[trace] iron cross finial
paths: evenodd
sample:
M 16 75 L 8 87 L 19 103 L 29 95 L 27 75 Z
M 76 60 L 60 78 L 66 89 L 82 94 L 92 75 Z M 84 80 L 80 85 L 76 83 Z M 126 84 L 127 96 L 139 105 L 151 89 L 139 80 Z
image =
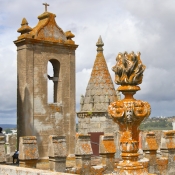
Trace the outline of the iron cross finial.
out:
M 45 3 L 42 4 L 45 5 L 45 12 L 47 12 L 47 6 L 49 6 L 49 4 Z

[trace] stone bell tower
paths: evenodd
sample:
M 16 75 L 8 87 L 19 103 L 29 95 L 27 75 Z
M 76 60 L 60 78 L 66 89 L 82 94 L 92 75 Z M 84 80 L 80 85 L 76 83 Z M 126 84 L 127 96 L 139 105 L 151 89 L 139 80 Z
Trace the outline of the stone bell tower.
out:
M 55 19 L 56 15 L 47 11 L 47 3 L 45 7 L 45 12 L 38 17 L 39 21 L 35 28 L 28 27 L 27 19 L 23 18 L 21 26 L 17 31 L 21 34 L 16 41 L 14 41 L 17 47 L 17 120 L 18 138 L 21 136 L 37 136 L 38 147 L 40 160 L 48 160 L 48 135 L 66 135 L 68 154 L 74 154 L 75 118 L 75 51 L 78 46 L 77 46 L 72 39 L 75 36 L 69 31 L 64 33 L 62 29 L 57 25 Z M 53 103 L 48 104 L 48 96 L 47 91 L 48 85 L 48 81 L 53 81 Z M 47 67 L 49 61 L 53 67 L 53 75 L 48 75 Z

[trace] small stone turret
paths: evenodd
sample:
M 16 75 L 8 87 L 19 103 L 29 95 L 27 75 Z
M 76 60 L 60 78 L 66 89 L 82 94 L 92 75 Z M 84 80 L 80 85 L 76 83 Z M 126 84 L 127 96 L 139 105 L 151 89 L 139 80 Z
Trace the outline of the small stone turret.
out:
M 81 107 L 80 112 L 77 113 L 78 117 L 78 132 L 82 134 L 86 134 L 91 133 L 91 135 L 92 139 L 95 135 L 96 140 L 91 140 L 93 152 L 94 155 L 98 155 L 98 149 L 99 135 L 106 133 L 115 133 L 115 138 L 116 138 L 116 134 L 118 130 L 118 126 L 113 124 L 114 123 L 111 118 L 108 117 L 108 113 L 107 110 L 110 103 L 116 100 L 117 100 L 117 94 L 114 88 L 114 86 L 110 75 L 108 69 L 103 53 L 103 48 L 104 44 L 102 40 L 101 36 L 100 36 L 96 44 L 97 48 L 97 53 L 90 79 L 87 86 L 85 95 L 86 96 L 82 95 L 80 101 L 80 105 Z M 95 154 L 94 150 L 95 148 L 96 152 Z M 117 143 L 117 139 L 114 140 L 116 140 Z

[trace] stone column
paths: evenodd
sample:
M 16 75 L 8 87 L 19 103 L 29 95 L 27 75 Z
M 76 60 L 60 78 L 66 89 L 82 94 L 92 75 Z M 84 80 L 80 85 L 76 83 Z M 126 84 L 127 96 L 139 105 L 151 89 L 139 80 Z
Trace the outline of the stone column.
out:
M 151 173 L 156 173 L 156 166 L 157 168 L 156 161 L 157 155 L 158 145 L 156 140 L 155 133 L 153 132 L 147 132 L 142 134 L 142 149 L 145 155 L 145 158 L 149 159 L 148 168 L 148 172 Z
M 6 158 L 5 145 L 5 136 L 0 136 L 0 163 L 5 163 L 6 162 Z
M 106 135 L 101 135 L 100 138 L 99 151 L 100 155 L 102 158 L 102 165 L 105 166 L 105 172 L 104 172 L 105 174 L 112 173 L 114 171 L 115 155 L 116 149 L 115 145 L 114 138 L 113 134 L 104 134 Z
M 19 166 L 22 167 L 36 168 L 36 164 L 39 157 L 38 150 L 37 140 L 35 136 L 23 136 L 25 137 L 20 137 L 19 140 Z
M 49 145 L 48 149 L 49 161 L 50 170 L 52 171 L 59 172 L 65 172 L 66 166 L 66 157 L 67 153 L 65 152 L 67 152 L 66 141 L 66 137 L 64 136 L 50 135 L 49 138 Z
M 161 141 L 161 145 L 160 149 L 162 154 L 162 157 L 164 157 L 168 158 L 168 162 L 167 173 L 169 175 L 173 175 L 175 171 L 175 131 L 167 131 L 162 133 Z
M 88 134 L 84 135 L 86 134 L 80 134 L 77 141 L 75 150 L 76 162 L 77 173 L 83 175 L 89 175 L 91 171 L 91 155 L 93 154 L 90 141 L 90 135 Z

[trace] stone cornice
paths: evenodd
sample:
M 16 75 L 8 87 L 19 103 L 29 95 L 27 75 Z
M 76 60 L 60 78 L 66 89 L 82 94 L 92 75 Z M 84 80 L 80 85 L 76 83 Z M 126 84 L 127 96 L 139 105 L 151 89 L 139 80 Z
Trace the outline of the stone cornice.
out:
M 96 117 L 106 116 L 107 117 L 108 116 L 108 112 L 107 111 L 99 112 L 90 112 L 84 111 L 82 112 L 77 112 L 77 114 L 78 118 L 82 118 L 89 117 L 89 118 Z
M 79 46 L 78 45 L 72 44 L 61 43 L 48 41 L 35 39 L 31 38 L 22 38 L 24 39 L 15 40 L 14 43 L 17 47 L 18 46 L 26 44 L 37 44 L 37 45 L 39 44 L 47 46 L 54 46 L 52 45 L 59 47 L 68 48 L 72 50 L 77 50 L 75 49 Z

